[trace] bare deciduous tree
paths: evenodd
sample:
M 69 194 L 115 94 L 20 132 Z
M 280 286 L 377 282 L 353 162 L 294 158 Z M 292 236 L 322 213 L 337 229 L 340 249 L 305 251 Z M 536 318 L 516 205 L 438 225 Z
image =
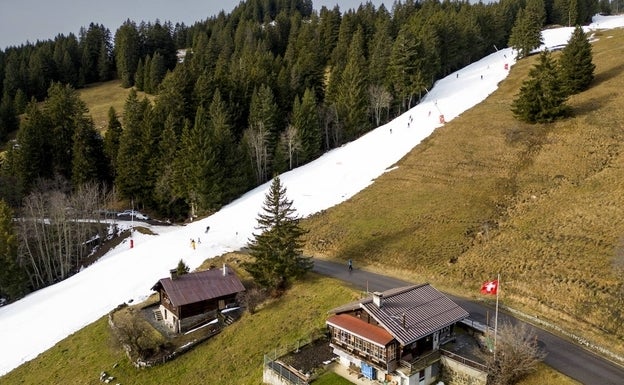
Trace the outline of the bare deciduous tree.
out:
M 114 330 L 120 342 L 131 350 L 127 353 L 131 356 L 136 356 L 144 359 L 155 353 L 163 342 L 163 338 L 156 333 L 138 311 L 132 308 L 127 308 L 117 312 L 114 317 Z
M 99 216 L 95 214 L 97 208 L 103 207 L 105 198 L 100 188 L 95 184 L 83 186 L 72 193 L 62 181 L 58 180 L 41 184 L 24 201 L 18 228 L 19 242 L 19 255 L 20 263 L 27 271 L 31 289 L 36 289 L 49 285 L 66 278 L 78 270 L 83 259 L 91 253 L 93 248 L 91 245 L 98 235 L 104 233 L 104 224 L 99 222 Z
M 516 383 L 527 375 L 537 370 L 538 363 L 542 361 L 546 354 L 539 348 L 536 335 L 525 323 L 514 324 L 508 323 L 504 323 L 498 330 L 496 353 L 489 357 L 487 361 L 488 371 L 488 385 L 511 385 Z
M 243 137 L 244 142 L 246 143 L 252 159 L 257 181 L 258 183 L 262 183 L 267 180 L 268 156 L 268 141 L 269 133 L 265 128 L 263 123 L 259 123 L 251 126 L 245 131 Z
M 299 132 L 297 128 L 292 125 L 288 125 L 287 129 L 282 133 L 281 138 L 281 142 L 285 150 L 288 155 L 289 163 L 289 170 L 292 170 L 296 164 L 293 164 L 295 156 L 298 154 L 302 147 Z
M 257 287 L 253 287 L 245 291 L 237 294 L 237 301 L 248 310 L 250 314 L 255 314 L 257 307 L 268 297 L 265 291 Z
M 376 126 L 380 126 L 381 122 L 381 117 L 383 110 L 389 111 L 391 100 L 392 102 L 392 95 L 381 85 L 371 85 L 369 88 L 369 95 L 371 107 L 375 120 Z

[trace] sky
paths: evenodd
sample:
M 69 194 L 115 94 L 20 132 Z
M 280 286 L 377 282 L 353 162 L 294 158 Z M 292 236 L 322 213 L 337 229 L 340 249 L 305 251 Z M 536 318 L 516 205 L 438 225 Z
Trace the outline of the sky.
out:
M 81 27 L 88 27 L 91 22 L 102 24 L 114 34 L 118 27 L 127 19 L 135 21 L 159 21 L 184 22 L 187 26 L 215 15 L 222 10 L 228 13 L 239 4 L 239 0 L 130 0 L 24 0 L 0 0 L 0 51 L 10 46 L 40 40 L 52 39 L 59 33 L 66 35 L 73 33 L 77 36 Z M 313 9 L 320 10 L 322 6 L 332 8 L 339 3 L 341 10 L 356 9 L 363 0 L 313 0 Z M 394 1 L 380 0 L 370 0 L 377 7 L 384 3 L 389 10 Z
M 161 278 L 167 277 L 170 269 L 175 268 L 181 258 L 193 270 L 205 260 L 244 247 L 255 230 L 257 214 L 261 211 L 264 198 L 270 186 L 269 182 L 247 193 L 211 216 L 183 226 L 150 226 L 155 235 L 146 235 L 135 232 L 133 236 L 134 247 L 130 248 L 129 241 L 122 243 L 95 263 L 68 279 L 33 293 L 18 301 L 0 308 L 0 375 L 7 373 L 24 362 L 32 359 L 69 335 L 100 318 L 121 303 L 142 301 L 151 294 L 150 288 Z M 438 81 L 422 102 L 389 123 L 377 128 L 356 140 L 326 153 L 317 160 L 280 176 L 288 199 L 292 201 L 298 215 L 305 217 L 343 202 L 373 183 L 381 174 L 395 170 L 397 162 L 437 128 L 441 126 L 440 115 L 448 122 L 486 98 L 508 74 L 505 65 L 509 68 L 515 63 L 511 49 L 503 49 Z M 573 28 L 558 28 L 542 32 L 546 48 L 565 44 L 572 32 Z M 598 17 L 589 29 L 624 27 L 624 16 L 612 17 Z M 190 239 L 201 240 L 193 250 Z M 130 222 L 119 222 L 120 226 L 130 227 Z M 205 233 L 207 225 L 211 231 Z

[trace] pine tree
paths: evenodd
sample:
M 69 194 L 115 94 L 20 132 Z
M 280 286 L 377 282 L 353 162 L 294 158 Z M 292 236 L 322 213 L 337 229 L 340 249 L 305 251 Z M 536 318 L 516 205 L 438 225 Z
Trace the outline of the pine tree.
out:
M 314 159 L 319 156 L 321 150 L 322 136 L 316 105 L 316 100 L 314 92 L 310 89 L 306 89 L 300 104 L 297 99 L 293 108 L 293 125 L 297 130 L 301 139 L 301 155 L 299 158 L 299 164 L 304 164 Z
M 0 144 L 4 141 L 8 133 L 15 131 L 19 126 L 17 115 L 14 106 L 13 100 L 7 92 L 5 92 L 0 102 Z
M 167 71 L 165 60 L 160 53 L 156 52 L 153 57 L 150 64 L 149 73 L 150 80 L 149 82 L 151 89 L 151 93 L 157 93 L 159 87 Z M 147 67 L 146 69 L 146 75 L 147 73 Z
M 520 59 L 529 55 L 531 51 L 537 48 L 542 44 L 541 27 L 538 20 L 535 19 L 535 15 L 522 9 L 518 13 L 518 14 L 510 35 L 508 45 L 517 51 L 517 58 Z
M 241 193 L 247 190 L 249 183 L 249 172 L 240 146 L 236 142 L 232 132 L 226 105 L 221 96 L 220 90 L 216 89 L 213 98 L 208 110 L 209 124 L 211 129 L 215 151 L 217 167 L 215 171 L 218 180 L 220 184 L 221 198 L 221 203 L 226 203 L 237 197 Z
M 71 174 L 73 154 L 73 139 L 77 124 L 86 117 L 88 110 L 85 103 L 80 99 L 78 94 L 71 86 L 58 83 L 54 83 L 48 90 L 48 98 L 45 103 L 44 111 L 49 120 L 51 128 L 51 140 L 53 151 L 51 160 L 54 167 L 54 172 L 59 174 L 71 181 Z
M 18 264 L 18 241 L 14 226 L 12 209 L 0 198 L 0 266 L 3 266 L 0 270 L 0 297 L 7 297 L 11 300 L 19 299 L 27 291 L 27 279 L 25 270 Z
M 181 276 L 189 273 L 190 269 L 183 260 L 184 259 L 180 259 L 176 268 L 176 274 L 177 276 Z
M 354 36 L 350 46 L 346 64 L 339 80 L 339 86 L 336 98 L 336 105 L 339 118 L 343 126 L 345 135 L 344 139 L 348 141 L 354 139 L 368 130 L 369 126 L 368 114 L 368 103 L 367 92 L 368 86 L 366 74 L 366 62 L 361 48 L 363 44 L 362 37 L 362 30 L 358 29 Z
M 114 42 L 115 61 L 117 68 L 117 76 L 122 79 L 122 87 L 131 87 L 134 83 L 134 79 L 137 66 L 140 55 L 140 39 L 136 24 L 128 19 L 117 31 L 115 35 Z
M 306 231 L 299 226 L 300 218 L 296 217 L 293 202 L 288 200 L 286 194 L 286 189 L 281 183 L 280 179 L 276 176 L 272 182 L 263 204 L 263 211 L 257 215 L 258 224 L 256 229 L 261 231 L 248 243 L 250 254 L 255 260 L 244 265 L 245 269 L 249 272 L 259 285 L 268 289 L 275 295 L 280 295 L 287 287 L 290 282 L 301 277 L 313 267 L 313 263 L 310 257 L 306 257 L 302 255 L 303 242 L 302 237 Z
M 104 151 L 104 145 L 103 140 L 100 134 L 95 128 L 93 122 L 90 118 L 83 118 L 78 121 L 73 140 L 72 179 L 72 186 L 79 187 L 90 182 L 98 183 L 107 180 L 109 174 L 108 163 Z
M 588 88 L 594 77 L 595 66 L 592 60 L 593 58 L 591 45 L 582 27 L 577 26 L 574 31 L 562 53 L 558 61 L 560 69 L 560 78 L 568 94 L 575 94 L 585 90 Z
M 139 59 L 134 79 L 134 85 L 138 91 L 144 91 L 144 86 L 145 70 L 144 66 L 143 59 Z
M 118 152 L 116 160 L 116 174 L 115 183 L 122 197 L 129 199 L 135 198 L 135 202 L 143 203 L 139 200 L 146 192 L 146 177 L 145 172 L 147 169 L 147 164 L 144 157 L 143 144 L 145 137 L 143 130 L 143 123 L 147 109 L 151 108 L 147 99 L 139 100 L 135 90 L 131 90 L 125 104 L 124 119 L 124 127 L 120 140 Z
M 27 194 L 38 178 L 51 178 L 54 174 L 53 170 L 51 136 L 50 123 L 48 118 L 39 107 L 34 99 L 28 106 L 17 136 L 18 147 L 15 151 L 15 169 L 17 180 Z
M 540 55 L 539 62 L 530 70 L 528 79 L 524 81 L 519 92 L 512 104 L 512 111 L 516 118 L 529 123 L 547 123 L 564 116 L 568 113 L 568 108 L 565 103 L 567 96 L 560 82 L 556 64 L 549 51 L 543 51 Z
M 107 129 L 104 136 L 104 151 L 108 159 L 109 167 L 111 175 L 114 178 L 116 174 L 117 164 L 117 156 L 119 148 L 119 145 L 123 131 L 121 123 L 118 118 L 115 109 L 111 106 L 108 112 L 108 122 Z

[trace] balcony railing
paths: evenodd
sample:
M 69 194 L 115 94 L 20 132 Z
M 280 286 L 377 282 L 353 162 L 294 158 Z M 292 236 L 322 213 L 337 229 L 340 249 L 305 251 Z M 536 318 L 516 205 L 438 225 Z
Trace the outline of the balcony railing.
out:
M 399 362 L 399 368 L 403 368 L 407 370 L 408 373 L 413 373 L 424 369 L 440 359 L 440 355 L 441 355 L 439 350 L 431 350 L 433 351 L 426 352 L 418 356 L 408 359 L 402 358 Z
M 452 352 L 442 349 L 441 348 L 441 353 L 445 356 L 450 358 L 465 365 L 484 372 L 487 372 L 487 366 L 481 363 L 477 362 L 456 354 Z

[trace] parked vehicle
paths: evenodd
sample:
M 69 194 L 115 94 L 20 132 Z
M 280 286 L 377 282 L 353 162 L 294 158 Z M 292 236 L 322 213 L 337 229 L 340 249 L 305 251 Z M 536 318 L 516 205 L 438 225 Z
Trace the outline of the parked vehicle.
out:
M 146 215 L 134 210 L 125 210 L 116 214 L 119 217 L 133 217 L 138 220 L 149 220 L 149 217 Z

